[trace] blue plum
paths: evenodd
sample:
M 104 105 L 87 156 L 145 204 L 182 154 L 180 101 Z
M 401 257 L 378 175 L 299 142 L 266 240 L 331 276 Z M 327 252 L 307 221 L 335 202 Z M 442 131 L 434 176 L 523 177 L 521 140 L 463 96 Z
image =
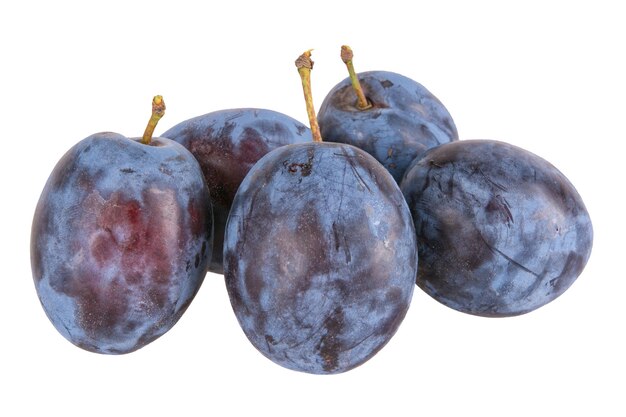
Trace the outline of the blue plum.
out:
M 407 312 L 413 292 L 417 267 L 416 237 L 410 213 L 403 196 L 391 175 L 372 157 L 360 149 L 345 144 L 315 143 L 290 145 L 271 151 L 251 169 L 237 192 L 226 228 L 224 247 L 225 280 L 233 309 L 246 336 L 263 355 L 286 368 L 316 374 L 340 373 L 356 367 L 370 358 L 390 340 Z
M 31 259 L 33 276 L 38 296 L 47 315 L 59 332 L 72 343 L 86 350 L 107 354 L 123 354 L 141 348 L 169 330 L 179 319 L 197 292 L 206 273 L 212 250 L 212 216 L 209 194 L 199 166 L 191 154 L 181 144 L 162 138 L 155 138 L 147 145 L 114 133 L 99 133 L 86 138 L 69 150 L 56 165 L 43 190 L 35 211 L 31 237 Z
M 495 317 L 512 316 L 530 312 L 553 300 L 567 290 L 581 273 L 591 253 L 593 234 L 591 220 L 579 194 L 565 176 L 547 161 L 525 150 L 503 142 L 487 140 L 470 140 L 446 144 L 428 151 L 411 165 L 401 183 L 401 189 L 406 198 L 415 222 L 420 260 L 417 284 L 435 299 L 454 309 L 475 315 Z
M 308 142 L 312 140 L 310 131 L 305 125 L 284 114 L 266 109 L 244 108 L 217 111 L 182 122 L 168 130 L 162 135 L 180 143 L 188 149 L 197 159 L 205 176 L 213 204 L 214 218 L 214 246 L 209 271 L 223 273 L 222 260 L 224 229 L 234 196 L 241 182 L 249 170 L 260 158 L 271 150 L 286 144 Z
M 321 105 L 318 115 L 321 134 L 325 141 L 346 143 L 359 147 L 372 155 L 384 166 L 388 169 L 398 183 L 411 162 L 429 148 L 458 140 L 457 130 L 450 114 L 440 101 L 424 87 L 411 79 L 396 73 L 384 71 L 371 71 L 357 74 L 359 83 L 370 107 L 364 108 L 358 104 L 356 92 L 353 88 L 351 79 L 347 78 L 335 86 L 328 94 Z

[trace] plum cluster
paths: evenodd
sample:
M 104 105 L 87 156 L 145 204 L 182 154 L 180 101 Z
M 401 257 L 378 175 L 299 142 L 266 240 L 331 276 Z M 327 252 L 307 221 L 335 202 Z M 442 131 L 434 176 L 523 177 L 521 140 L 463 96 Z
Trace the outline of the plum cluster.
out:
M 248 339 L 264 356 L 289 369 L 318 374 L 343 373 L 367 361 L 393 337 L 407 312 L 416 285 L 439 302 L 460 312 L 489 317 L 504 317 L 528 313 L 557 298 L 579 277 L 591 253 L 593 234 L 590 218 L 581 198 L 569 180 L 549 162 L 521 148 L 496 140 L 460 140 L 452 118 L 441 102 L 422 85 L 402 75 L 386 71 L 354 72 L 352 49 L 344 45 L 341 54 L 350 76 L 335 86 L 326 97 L 317 115 L 313 105 L 310 74 L 314 64 L 309 50 L 295 60 L 303 87 L 310 128 L 286 115 L 265 109 L 244 108 L 218 111 L 184 121 L 154 139 L 153 132 L 166 107 L 161 96 L 154 97 L 153 112 L 143 137 L 131 139 L 111 132 L 97 133 L 79 142 L 62 157 L 50 175 L 36 208 L 31 233 L 31 263 L 37 294 L 48 317 L 62 335 L 77 346 L 97 353 L 120 354 L 140 349 L 172 328 L 192 301 L 208 271 L 223 274 L 234 313 Z

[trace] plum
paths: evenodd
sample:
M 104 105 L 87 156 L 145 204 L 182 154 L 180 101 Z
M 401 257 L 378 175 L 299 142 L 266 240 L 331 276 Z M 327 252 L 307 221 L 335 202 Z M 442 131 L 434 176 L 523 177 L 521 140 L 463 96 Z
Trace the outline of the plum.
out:
M 416 284 L 438 301 L 454 309 L 475 315 L 495 317 L 512 316 L 530 312 L 553 300 L 569 288 L 582 271 L 590 255 L 593 235 L 590 217 L 578 192 L 563 174 L 547 161 L 521 148 L 502 142 L 490 140 L 466 140 L 442 145 L 428 151 L 411 165 L 401 183 L 401 189 L 407 199 L 415 224 L 420 262 Z
M 352 63 L 352 51 L 348 46 L 342 46 L 342 58 L 348 67 L 350 76 L 335 86 L 328 94 L 324 100 L 318 114 L 321 135 L 326 141 L 346 143 L 359 147 L 372 155 L 384 166 L 388 169 L 398 183 L 411 162 L 426 150 L 441 144 L 458 140 L 457 130 L 450 114 L 440 101 L 422 85 L 402 75 L 386 71 L 372 71 L 355 74 Z
M 413 293 L 417 262 L 416 238 L 410 213 L 403 196 L 393 178 L 373 157 L 351 145 L 321 142 L 312 109 L 308 76 L 312 63 L 307 52 L 297 61 L 303 81 L 315 142 L 289 145 L 273 150 L 257 162 L 245 178 L 236 194 L 226 228 L 224 247 L 225 280 L 233 309 L 246 336 L 263 355 L 286 368 L 316 374 L 333 374 L 347 371 L 365 362 L 384 346 L 396 332 L 406 313 Z
M 198 290 L 206 273 L 212 250 L 212 214 L 209 194 L 199 166 L 190 152 L 176 142 L 163 138 L 151 138 L 151 130 L 145 143 L 109 132 L 95 134 L 84 139 L 69 150 L 56 165 L 43 190 L 35 211 L 31 237 L 31 259 L 34 282 L 43 308 L 56 329 L 67 339 L 83 349 L 103 354 L 123 354 L 141 348 L 169 330 L 182 315 Z M 163 105 L 158 95 L 154 102 Z
M 187 148 L 197 159 L 205 176 L 213 204 L 214 220 L 214 245 L 209 271 L 223 273 L 222 260 L 224 229 L 234 196 L 245 175 L 260 158 L 271 150 L 287 144 L 312 141 L 311 132 L 305 125 L 286 115 L 272 110 L 252 108 L 242 108 L 217 111 L 193 118 L 180 123 L 165 132 L 162 136 L 177 141 Z
M 415 234 L 410 214 L 396 183 L 380 164 L 363 151 L 349 145 L 330 143 L 287 145 L 271 152 L 253 167 L 236 195 L 226 229 L 224 264 L 227 286 L 233 308 L 245 333 L 255 347 L 274 362 L 291 369 L 314 373 L 334 373 L 346 371 L 364 362 L 376 353 L 394 334 L 407 311 L 413 291 L 417 260 Z

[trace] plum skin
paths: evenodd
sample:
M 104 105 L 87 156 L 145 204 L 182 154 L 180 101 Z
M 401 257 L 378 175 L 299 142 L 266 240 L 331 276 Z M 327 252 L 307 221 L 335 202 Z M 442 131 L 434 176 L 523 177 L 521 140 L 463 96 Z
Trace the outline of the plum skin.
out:
M 31 234 L 31 262 L 34 282 L 41 303 L 48 317 L 59 332 L 72 343 L 88 351 L 107 354 L 129 353 L 146 345 L 170 329 L 182 315 L 200 287 L 210 259 L 212 240 L 212 214 L 208 191 L 197 162 L 187 150 L 175 142 L 155 137 L 149 146 L 117 134 L 105 132 L 93 135 L 81 141 L 68 151 L 56 165 L 43 190 L 35 211 Z
M 458 140 L 458 134 L 452 118 L 447 110 L 439 100 L 423 86 L 410 78 L 389 71 L 370 71 L 357 74 L 365 95 L 372 105 L 370 109 L 362 110 L 356 107 L 356 96 L 348 77 L 334 87 L 325 98 L 318 113 L 318 118 L 322 137 L 327 141 L 351 144 L 364 150 L 375 157 L 388 170 L 399 184 L 411 162 L 428 149 L 438 145 Z
M 214 222 L 214 247 L 209 270 L 216 273 L 223 273 L 222 263 L 224 230 L 232 202 L 240 184 L 249 170 L 260 158 L 271 150 L 286 144 L 312 142 L 311 132 L 305 125 L 286 115 L 272 110 L 252 108 L 241 108 L 216 111 L 184 121 L 166 131 L 162 136 L 177 141 L 187 148 L 198 161 L 205 176 L 213 204 Z
M 490 317 L 514 316 L 532 311 L 550 302 L 566 291 L 581 273 L 591 253 L 593 233 L 590 217 L 578 192 L 565 176 L 547 161 L 525 150 L 503 142 L 488 140 L 467 140 L 443 145 L 427 152 L 408 169 L 401 185 L 415 222 L 420 260 L 416 284 L 438 301 L 454 309 L 471 314 Z
M 269 153 L 254 166 L 241 185 L 235 199 L 227 225 L 224 249 L 225 280 L 233 309 L 246 336 L 261 353 L 276 363 L 289 369 L 316 374 L 333 374 L 347 371 L 365 362 L 389 341 L 404 318 L 412 297 L 417 266 L 417 253 L 413 223 L 405 201 L 395 181 L 381 165 L 365 152 L 349 145 L 326 143 L 286 145 Z

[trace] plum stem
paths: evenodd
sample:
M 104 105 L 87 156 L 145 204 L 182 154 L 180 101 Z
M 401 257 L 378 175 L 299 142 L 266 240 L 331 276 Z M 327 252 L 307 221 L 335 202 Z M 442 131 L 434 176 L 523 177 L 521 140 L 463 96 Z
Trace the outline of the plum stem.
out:
M 153 98 L 152 105 L 152 113 L 150 119 L 146 128 L 143 135 L 141 142 L 143 144 L 150 144 L 151 142 L 154 131 L 159 121 L 163 116 L 165 112 L 166 107 L 162 96 L 158 95 Z
M 314 107 L 313 102 L 311 87 L 310 74 L 314 63 L 311 59 L 311 50 L 307 50 L 303 54 L 299 56 L 295 62 L 297 68 L 301 79 L 302 85 L 306 106 L 308 116 L 313 139 L 314 142 L 322 142 L 321 135 Z
M 350 79 L 354 90 L 357 96 L 357 108 L 361 110 L 365 110 L 372 107 L 371 103 L 366 98 L 359 80 L 354 68 L 352 60 L 353 58 L 353 52 L 351 48 L 344 44 L 341 48 L 341 58 L 348 70 Z

